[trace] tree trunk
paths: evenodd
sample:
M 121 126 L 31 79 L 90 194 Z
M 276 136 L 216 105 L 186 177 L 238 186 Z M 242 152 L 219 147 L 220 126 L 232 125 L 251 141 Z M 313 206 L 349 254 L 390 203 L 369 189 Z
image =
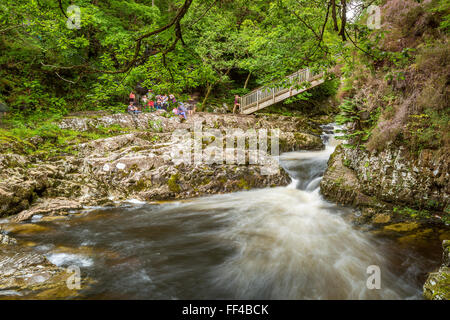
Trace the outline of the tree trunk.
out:
M 250 71 L 247 77 L 244 85 L 244 89 L 246 89 L 250 78 L 251 77 L 251 73 L 253 72 Z
M 334 31 L 339 31 L 337 19 L 336 8 L 336 0 L 331 0 L 332 12 L 332 16 L 334 28 Z
M 212 90 L 213 86 L 213 84 L 208 84 L 207 89 L 207 90 L 206 94 L 204 98 L 201 106 L 200 109 L 201 113 L 203 111 L 207 100 Z
M 211 84 L 209 84 L 207 88 L 207 92 L 200 108 L 200 111 L 203 111 L 206 104 L 206 102 L 211 92 L 213 87 L 220 82 L 220 79 L 215 82 Z M 229 68 L 224 75 L 225 76 L 227 76 L 231 70 L 231 68 Z
M 347 6 L 346 0 L 341 0 L 341 6 L 342 4 L 341 13 L 341 29 L 339 33 L 339 34 L 342 38 L 343 41 L 346 41 L 345 31 L 346 25 L 346 19 L 347 21 L 346 15 L 347 11 L 346 4 Z

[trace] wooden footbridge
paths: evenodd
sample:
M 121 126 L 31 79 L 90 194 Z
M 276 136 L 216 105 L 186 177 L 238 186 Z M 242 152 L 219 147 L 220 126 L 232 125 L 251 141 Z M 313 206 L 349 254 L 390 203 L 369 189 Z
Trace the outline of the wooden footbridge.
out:
M 240 113 L 245 114 L 250 114 L 291 97 L 308 90 L 325 82 L 323 78 L 324 72 L 319 73 L 313 72 L 308 68 L 305 69 L 302 69 L 286 77 L 288 83 L 290 84 L 288 88 L 283 87 L 279 88 L 273 88 L 269 86 L 264 86 L 256 89 L 240 98 Z M 309 82 L 311 84 L 306 87 L 300 87 L 298 86 L 305 82 Z

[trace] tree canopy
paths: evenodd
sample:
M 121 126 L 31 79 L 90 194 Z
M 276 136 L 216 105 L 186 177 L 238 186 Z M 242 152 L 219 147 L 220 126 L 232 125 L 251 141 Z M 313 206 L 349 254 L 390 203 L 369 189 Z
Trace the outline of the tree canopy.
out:
M 1 68 L 0 99 L 6 100 L 13 109 L 28 112 L 47 109 L 68 110 L 100 109 L 118 110 L 122 107 L 128 92 L 138 83 L 162 92 L 188 93 L 199 89 L 206 97 L 215 87 L 225 86 L 231 97 L 234 92 L 242 93 L 250 88 L 271 82 L 303 67 L 328 68 L 347 55 L 349 34 L 364 35 L 364 25 L 356 26 L 347 20 L 349 10 L 357 6 L 364 8 L 376 1 L 322 0 L 201 0 L 130 0 L 80 0 L 76 1 L 58 0 L 3 0 L 0 9 L 0 62 Z M 356 45 L 357 39 L 351 41 Z

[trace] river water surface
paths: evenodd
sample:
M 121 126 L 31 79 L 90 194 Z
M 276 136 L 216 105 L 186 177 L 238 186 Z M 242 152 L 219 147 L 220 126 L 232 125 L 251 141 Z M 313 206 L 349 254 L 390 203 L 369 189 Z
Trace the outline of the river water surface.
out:
M 329 157 L 336 145 L 332 135 L 324 136 L 327 145 L 325 150 L 314 152 L 294 152 L 282 154 L 279 161 L 292 177 L 292 183 L 286 187 L 269 188 L 167 203 L 146 203 L 132 202 L 119 208 L 105 208 L 83 213 L 76 213 L 64 219 L 37 223 L 47 228 L 45 232 L 15 236 L 20 240 L 32 241 L 38 244 L 34 250 L 44 253 L 51 262 L 61 266 L 78 265 L 83 276 L 93 279 L 94 283 L 81 291 L 82 298 L 149 299 L 419 299 L 426 273 L 440 264 L 440 242 L 430 244 L 430 250 L 414 250 L 400 246 L 392 239 L 376 237 L 367 232 L 354 228 L 343 218 L 352 210 L 324 201 L 319 192 L 319 183 Z M 368 289 L 366 283 L 369 276 L 366 269 L 372 265 L 379 265 L 381 273 L 381 289 Z

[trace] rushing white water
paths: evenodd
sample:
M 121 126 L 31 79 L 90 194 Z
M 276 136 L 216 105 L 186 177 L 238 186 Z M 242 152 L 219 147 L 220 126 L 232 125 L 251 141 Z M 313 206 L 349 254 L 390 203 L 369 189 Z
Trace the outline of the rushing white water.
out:
M 47 254 L 58 266 L 84 260 L 83 269 L 98 282 L 85 292 L 86 297 L 111 298 L 218 299 L 222 298 L 257 299 L 395 299 L 416 298 L 420 296 L 420 290 L 411 278 L 418 273 L 418 259 L 394 254 L 410 264 L 408 268 L 399 270 L 387 249 L 389 243 L 374 239 L 366 233 L 355 229 L 343 219 L 342 214 L 349 210 L 324 201 L 319 192 L 319 184 L 328 159 L 336 144 L 334 138 L 330 135 L 323 138 L 327 143 L 325 150 L 314 152 L 294 152 L 283 154 L 279 160 L 294 179 L 289 186 L 248 191 L 156 205 L 143 205 L 97 211 L 69 221 L 53 222 L 53 233 L 36 236 L 35 241 L 55 243 L 69 247 L 76 247 L 88 244 L 98 252 L 92 257 L 55 253 L 50 250 Z M 366 284 L 368 277 L 367 268 L 372 265 L 380 266 L 381 273 L 381 289 L 370 290 Z
M 317 189 L 313 193 L 290 188 L 273 188 L 275 189 L 253 191 L 214 198 L 210 198 L 183 205 L 183 209 L 188 212 L 199 211 L 206 212 L 217 210 L 227 212 L 222 215 L 216 215 L 214 219 L 220 219 L 227 227 L 219 233 L 214 232 L 209 235 L 222 245 L 233 249 L 234 254 L 212 270 L 210 276 L 216 286 L 226 290 L 237 298 L 298 299 L 338 299 L 399 298 L 404 295 L 390 288 L 385 288 L 381 291 L 369 290 L 366 285 L 368 275 L 366 271 L 369 265 L 386 266 L 386 261 L 364 234 L 351 228 L 330 206 L 321 199 Z M 386 268 L 382 268 L 384 280 L 391 282 L 395 279 Z M 227 211 L 232 205 L 233 211 Z

